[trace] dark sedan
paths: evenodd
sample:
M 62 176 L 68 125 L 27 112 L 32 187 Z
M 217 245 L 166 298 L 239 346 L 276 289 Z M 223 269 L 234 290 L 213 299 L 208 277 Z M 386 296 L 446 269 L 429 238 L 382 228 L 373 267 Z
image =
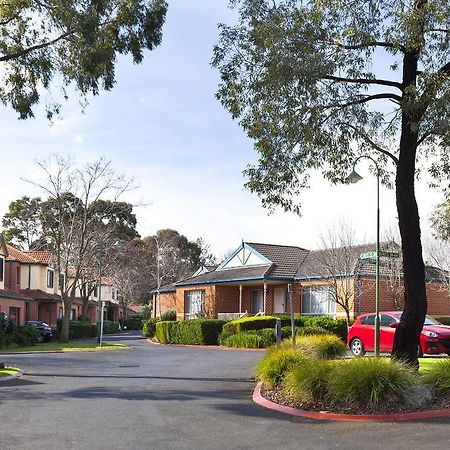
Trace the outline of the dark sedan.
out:
M 35 328 L 39 331 L 39 333 L 37 339 L 37 343 L 41 342 L 48 341 L 52 338 L 52 330 L 50 326 L 46 323 L 41 321 L 27 321 L 26 324 Z

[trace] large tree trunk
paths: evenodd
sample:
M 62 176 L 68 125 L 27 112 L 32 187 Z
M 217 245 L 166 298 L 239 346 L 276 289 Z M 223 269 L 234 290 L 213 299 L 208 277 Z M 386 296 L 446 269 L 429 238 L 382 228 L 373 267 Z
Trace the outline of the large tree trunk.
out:
M 72 303 L 69 299 L 63 299 L 64 313 L 62 322 L 60 338 L 61 342 L 65 343 L 69 342 L 69 323 L 71 307 Z
M 403 110 L 399 159 L 396 178 L 396 196 L 399 226 L 402 242 L 404 281 L 404 309 L 399 326 L 396 330 L 393 349 L 393 357 L 412 365 L 417 365 L 417 353 L 420 335 L 427 310 L 427 305 L 425 279 L 425 270 L 422 253 L 421 236 L 418 209 L 414 191 L 416 154 L 418 138 L 418 127 L 412 124 L 417 121 L 413 112 Z M 417 70 L 417 55 L 408 53 L 404 57 L 403 78 L 405 86 L 415 85 Z

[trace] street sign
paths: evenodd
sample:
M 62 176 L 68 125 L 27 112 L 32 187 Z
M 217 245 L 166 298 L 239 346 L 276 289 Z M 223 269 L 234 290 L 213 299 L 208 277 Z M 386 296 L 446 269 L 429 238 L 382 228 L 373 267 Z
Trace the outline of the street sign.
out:
M 397 252 L 388 252 L 380 251 L 380 257 L 386 257 L 395 258 L 399 258 L 400 256 L 401 255 Z M 367 252 L 360 255 L 360 258 L 363 259 L 371 259 L 376 258 L 377 254 L 377 252 L 375 251 L 370 251 L 372 252 Z

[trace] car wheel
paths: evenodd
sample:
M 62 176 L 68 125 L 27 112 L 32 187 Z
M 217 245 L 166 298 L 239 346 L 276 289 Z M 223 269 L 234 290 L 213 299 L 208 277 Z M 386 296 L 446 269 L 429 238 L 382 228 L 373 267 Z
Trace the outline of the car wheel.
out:
M 351 341 L 350 346 L 350 348 L 353 355 L 356 356 L 363 356 L 365 353 L 364 347 L 362 342 L 359 338 L 355 338 Z

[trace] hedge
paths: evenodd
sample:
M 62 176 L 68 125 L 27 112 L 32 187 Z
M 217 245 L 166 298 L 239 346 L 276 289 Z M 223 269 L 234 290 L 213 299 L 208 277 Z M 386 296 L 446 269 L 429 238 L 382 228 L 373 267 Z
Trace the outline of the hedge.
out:
M 119 331 L 120 326 L 119 322 L 116 322 L 108 320 L 104 320 L 103 323 L 103 334 L 111 334 L 118 333 Z M 100 326 L 101 321 L 98 321 L 96 325 Z
M 276 321 L 277 317 L 273 316 L 258 316 L 254 317 L 246 317 L 229 322 L 224 325 L 224 330 L 229 333 L 234 334 L 249 330 L 256 330 L 270 328 L 274 328 Z M 282 319 L 282 326 L 290 325 L 290 320 Z
M 136 317 L 132 318 L 129 318 L 123 321 L 123 327 L 126 327 L 127 330 L 141 330 L 143 326 L 143 322 L 140 318 Z
M 450 326 L 450 317 L 439 317 L 437 318 L 435 319 L 444 325 Z
M 218 337 L 226 321 L 221 320 L 195 319 L 194 320 L 182 321 L 161 321 L 156 324 L 156 336 L 159 342 L 163 344 L 182 344 L 205 345 L 216 345 L 218 341 Z
M 144 322 L 142 329 L 142 333 L 143 337 L 149 337 L 151 338 L 155 336 L 156 330 L 156 324 L 161 320 L 158 318 L 150 318 Z

